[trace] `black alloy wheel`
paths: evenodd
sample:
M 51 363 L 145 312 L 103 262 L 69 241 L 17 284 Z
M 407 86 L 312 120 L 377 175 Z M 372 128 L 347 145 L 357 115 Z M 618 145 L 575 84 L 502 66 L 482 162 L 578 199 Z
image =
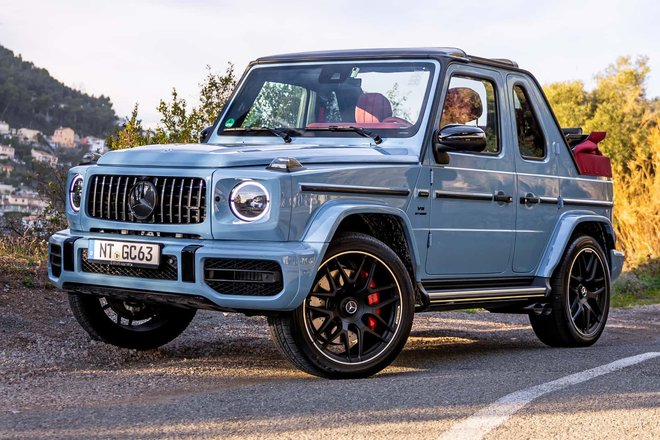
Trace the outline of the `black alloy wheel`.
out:
M 358 233 L 348 233 L 334 240 L 319 267 L 310 292 L 302 304 L 292 313 L 268 318 L 273 338 L 285 356 L 297 367 L 311 374 L 329 378 L 354 378 L 372 375 L 389 365 L 403 348 L 410 332 L 414 311 L 413 288 L 407 270 L 397 255 L 383 243 L 369 235 Z
M 70 306 L 75 318 L 93 339 L 102 341 L 116 346 L 141 350 L 157 348 L 173 340 L 185 330 L 195 315 L 197 310 L 174 307 L 165 305 L 153 305 L 140 302 L 70 293 L 69 298 Z
M 575 330 L 585 337 L 593 337 L 600 329 L 603 318 L 603 311 L 607 305 L 607 287 L 605 282 L 606 270 L 604 263 L 594 249 L 584 248 L 578 254 L 573 261 L 570 271 L 567 300 L 572 322 Z
M 610 295 L 610 282 L 609 269 L 605 255 L 599 243 L 591 236 L 581 235 L 574 238 L 565 251 L 564 256 L 551 280 L 551 294 L 550 298 L 551 312 L 547 314 L 530 314 L 530 321 L 535 334 L 545 344 L 556 347 L 582 347 L 592 345 L 599 339 L 605 327 L 609 311 Z
M 372 254 L 361 251 L 349 251 L 335 255 L 323 263 L 318 272 L 312 291 L 303 305 L 303 314 L 307 336 L 323 356 L 335 362 L 355 365 L 372 359 L 382 353 L 391 342 L 401 323 L 401 313 L 402 291 L 394 275 L 384 262 Z

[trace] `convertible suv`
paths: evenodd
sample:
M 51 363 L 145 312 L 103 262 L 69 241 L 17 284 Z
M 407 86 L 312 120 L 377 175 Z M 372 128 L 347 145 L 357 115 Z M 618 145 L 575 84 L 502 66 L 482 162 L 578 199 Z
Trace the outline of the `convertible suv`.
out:
M 561 130 L 535 78 L 509 60 L 478 58 L 452 47 L 314 52 L 265 57 L 252 62 L 215 124 L 204 131 L 201 144 L 154 145 L 107 153 L 94 164 L 69 170 L 66 214 L 70 227 L 51 236 L 49 246 L 49 278 L 68 293 L 73 314 L 92 338 L 132 349 L 154 349 L 174 339 L 187 327 L 198 308 L 267 316 L 274 341 L 293 364 L 308 373 L 329 378 L 367 377 L 393 362 L 407 340 L 415 312 L 476 308 L 497 312 L 528 314 L 535 334 L 549 346 L 589 346 L 601 336 L 608 314 L 611 283 L 622 270 L 623 254 L 615 249 L 615 236 L 611 222 L 613 205 L 610 161 L 597 150 L 604 133 L 582 134 L 578 128 Z

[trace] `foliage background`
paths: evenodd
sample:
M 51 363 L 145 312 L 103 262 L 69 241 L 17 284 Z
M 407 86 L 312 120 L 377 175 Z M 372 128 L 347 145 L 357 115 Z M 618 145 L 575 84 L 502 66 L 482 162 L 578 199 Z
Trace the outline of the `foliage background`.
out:
M 236 78 L 233 64 L 229 63 L 224 74 L 214 72 L 207 65 L 207 74 L 200 86 L 199 104 L 191 109 L 185 99 L 179 97 L 176 88 L 172 89 L 170 101 L 161 100 L 158 106 L 158 110 L 161 115 L 160 123 L 155 130 L 149 130 L 144 128 L 138 114 L 138 104 L 136 103 L 130 117 L 126 119 L 124 125 L 107 138 L 106 143 L 110 149 L 124 149 L 147 144 L 182 143 L 197 143 L 203 129 L 213 124 L 216 118 L 229 98 L 236 84 Z
M 614 223 L 617 234 L 617 246 L 626 253 L 628 267 L 632 268 L 660 258 L 660 153 L 660 111 L 658 98 L 650 99 L 646 92 L 646 84 L 650 71 L 647 58 L 641 57 L 633 60 L 629 57 L 621 57 L 596 76 L 596 87 L 591 91 L 586 91 L 583 83 L 576 81 L 554 83 L 545 87 L 546 94 L 562 127 L 583 127 L 587 133 L 594 130 L 607 131 L 607 138 L 599 144 L 604 154 L 611 158 L 613 167 L 613 181 L 615 198 L 614 213 Z
M 94 97 L 68 87 L 52 77 L 46 69 L 36 67 L 33 63 L 24 61 L 10 50 L 0 45 L 0 120 L 7 121 L 12 128 L 33 128 L 49 134 L 61 126 L 71 127 L 79 134 L 103 137 L 111 133 L 116 124 L 117 118 L 109 98 L 104 96 Z

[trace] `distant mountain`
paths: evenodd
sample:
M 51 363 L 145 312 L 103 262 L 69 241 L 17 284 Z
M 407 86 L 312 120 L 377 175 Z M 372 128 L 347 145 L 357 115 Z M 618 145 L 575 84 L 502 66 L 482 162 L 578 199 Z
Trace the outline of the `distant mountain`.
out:
M 37 129 L 49 135 L 58 127 L 65 126 L 73 128 L 77 134 L 103 137 L 112 132 L 117 118 L 109 98 L 104 96 L 94 97 L 68 87 L 51 76 L 46 69 L 36 67 L 33 63 L 24 61 L 10 50 L 0 46 L 0 120 L 7 121 L 12 128 L 23 127 Z

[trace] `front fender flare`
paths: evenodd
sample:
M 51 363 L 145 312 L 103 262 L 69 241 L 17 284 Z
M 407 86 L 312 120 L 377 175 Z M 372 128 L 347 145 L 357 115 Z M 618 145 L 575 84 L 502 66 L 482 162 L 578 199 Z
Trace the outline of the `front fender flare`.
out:
M 536 274 L 537 276 L 545 278 L 550 278 L 561 260 L 575 229 L 581 224 L 586 222 L 593 223 L 599 223 L 603 228 L 605 233 L 610 236 L 613 243 L 615 242 L 615 233 L 610 220 L 606 217 L 595 214 L 590 211 L 573 211 L 564 214 L 560 217 L 547 246 Z M 606 255 L 610 269 L 612 279 L 614 280 L 620 271 L 617 267 L 613 267 L 610 255 L 607 249 L 603 249 Z
M 358 214 L 376 214 L 391 215 L 401 219 L 413 266 L 415 271 L 416 282 L 420 280 L 422 269 L 420 257 L 414 237 L 412 226 L 406 214 L 403 210 L 385 204 L 362 201 L 330 201 L 321 206 L 308 223 L 301 240 L 311 244 L 322 244 L 321 256 L 325 254 L 328 246 L 342 221 L 351 215 Z

